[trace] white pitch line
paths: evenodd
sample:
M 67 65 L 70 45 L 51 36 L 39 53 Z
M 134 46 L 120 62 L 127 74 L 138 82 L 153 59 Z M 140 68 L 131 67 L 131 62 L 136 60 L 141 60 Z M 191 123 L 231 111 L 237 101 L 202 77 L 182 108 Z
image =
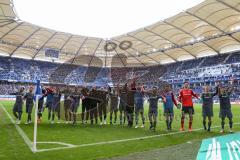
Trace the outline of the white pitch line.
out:
M 76 145 L 66 143 L 60 142 L 53 142 L 47 141 L 49 142 L 36 142 L 39 144 L 57 144 L 70 147 L 75 147 Z
M 32 143 L 32 142 L 27 136 L 21 128 L 21 127 L 18 126 L 15 122 L 11 116 L 2 104 L 0 102 L 1 107 L 6 114 L 10 120 L 14 125 L 19 134 L 23 139 L 24 141 L 32 152 L 33 152 Z
M 40 149 L 36 151 L 39 152 L 43 152 L 47 151 L 58 150 L 74 148 L 78 148 L 92 146 L 102 145 L 109 144 L 125 142 L 130 141 L 142 140 L 147 139 L 160 137 L 165 136 L 171 135 L 182 134 L 187 132 L 189 131 L 181 131 L 183 132 L 177 131 L 179 132 L 174 132 L 170 133 L 162 134 L 150 136 L 139 137 L 135 138 L 123 139 L 110 141 L 100 142 L 85 144 L 72 146 L 70 147 L 59 147 L 47 149 Z M 201 130 L 203 130 L 203 128 L 199 128 L 197 129 L 193 129 L 193 132 Z M 215 128 L 219 128 L 222 126 L 213 126 L 212 129 Z M 233 123 L 236 125 L 240 125 L 240 123 Z M 227 124 L 226 126 L 228 126 Z

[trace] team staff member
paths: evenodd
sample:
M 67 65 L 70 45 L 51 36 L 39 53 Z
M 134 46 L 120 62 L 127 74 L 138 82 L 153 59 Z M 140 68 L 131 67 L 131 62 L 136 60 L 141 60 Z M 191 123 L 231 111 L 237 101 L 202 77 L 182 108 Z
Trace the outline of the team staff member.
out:
M 51 88 L 46 88 L 47 93 L 46 94 L 47 99 L 46 100 L 46 108 L 48 108 L 48 121 L 50 121 L 53 116 L 51 115 L 55 114 L 53 112 L 53 89 Z M 50 122 L 53 123 L 54 123 L 54 121 Z
M 24 124 L 30 124 L 32 121 L 31 117 L 33 105 L 34 105 L 34 96 L 33 89 L 35 89 L 31 86 L 29 89 L 29 92 L 25 94 L 24 99 L 26 99 L 26 112 L 28 115 L 27 122 Z
M 119 113 L 120 121 L 120 125 L 125 124 L 126 118 L 126 113 L 127 97 L 127 84 L 123 85 L 125 86 L 121 86 L 118 88 L 118 92 L 120 93 L 118 93 L 120 97 L 120 102 L 119 107 L 120 115 Z
M 24 92 L 25 88 L 23 87 L 21 87 L 18 92 L 10 94 L 11 95 L 16 95 L 16 99 L 15 103 L 13 107 L 13 115 L 16 117 L 17 121 L 16 119 L 16 124 L 20 124 L 21 123 L 22 111 L 23 100 L 24 96 Z
M 70 88 L 69 90 L 68 85 L 64 91 L 64 105 L 65 119 L 66 123 L 68 123 L 70 121 L 71 117 L 70 111 L 71 103 L 72 103 L 70 97 Z
M 88 98 L 90 99 L 88 100 L 90 108 L 89 107 L 90 121 L 92 125 L 94 121 L 95 118 L 95 124 L 99 123 L 98 122 L 98 116 L 97 105 L 100 104 L 101 101 L 98 99 L 96 95 L 97 95 L 97 92 L 96 87 L 93 87 L 90 93 Z
M 189 114 L 189 129 L 190 133 L 192 130 L 193 114 L 194 114 L 193 101 L 192 102 L 193 97 L 198 98 L 198 96 L 189 88 L 189 84 L 188 82 L 184 82 L 184 86 L 182 90 L 180 91 L 179 96 L 179 102 L 183 103 L 182 104 L 182 109 L 181 126 L 180 131 L 184 131 L 184 126 L 185 114 Z
M 84 86 L 81 91 L 82 97 L 83 95 L 82 102 L 82 111 L 81 115 L 82 123 L 87 123 L 87 121 L 89 117 L 89 101 L 90 99 L 88 97 L 90 93 L 89 94 L 89 90 L 88 88 Z
M 53 98 L 52 111 L 52 121 L 54 121 L 55 117 L 55 113 L 57 113 L 58 121 L 59 124 L 60 122 L 60 105 L 61 95 L 58 88 L 55 88 L 55 90 L 53 94 Z
M 72 117 L 73 123 L 74 124 L 78 123 L 77 122 L 77 116 L 76 118 L 77 113 L 80 103 L 80 98 L 82 97 L 81 92 L 77 89 L 79 88 L 75 88 L 75 92 L 71 95 L 72 102 L 71 107 L 71 115 L 73 118 Z
M 42 89 L 42 94 L 38 101 L 38 123 L 41 123 L 42 119 L 42 114 L 44 110 L 44 98 L 46 95 L 46 91 L 43 87 Z

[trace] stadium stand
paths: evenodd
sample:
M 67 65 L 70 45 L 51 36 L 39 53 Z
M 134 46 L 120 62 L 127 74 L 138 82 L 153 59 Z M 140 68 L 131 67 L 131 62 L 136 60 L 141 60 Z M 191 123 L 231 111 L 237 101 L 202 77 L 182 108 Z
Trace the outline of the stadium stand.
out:
M 194 89 L 199 94 L 201 90 L 200 86 L 206 83 L 212 84 L 216 81 L 220 80 L 223 81 L 228 81 L 234 74 L 234 79 L 239 80 L 240 78 L 240 53 L 234 53 L 196 59 L 163 65 L 145 67 L 141 67 L 107 68 L 103 68 L 79 66 L 71 64 L 64 64 L 48 62 L 28 60 L 24 59 L 4 57 L 0 57 L 0 80 L 9 83 L 1 83 L 1 93 L 8 93 L 5 88 L 11 88 L 9 92 L 13 89 L 16 89 L 13 84 L 8 82 L 13 82 L 27 83 L 33 83 L 38 79 L 42 82 L 48 84 L 48 83 L 57 84 L 70 84 L 74 85 L 93 84 L 96 86 L 106 86 L 111 83 L 114 85 L 121 83 L 126 83 L 128 79 L 133 78 L 132 76 L 138 77 L 138 82 L 142 83 L 146 86 L 157 86 L 161 85 L 161 80 L 173 84 L 175 88 L 181 87 L 181 83 L 187 80 L 193 84 L 195 84 Z M 197 66 L 196 64 L 201 64 Z

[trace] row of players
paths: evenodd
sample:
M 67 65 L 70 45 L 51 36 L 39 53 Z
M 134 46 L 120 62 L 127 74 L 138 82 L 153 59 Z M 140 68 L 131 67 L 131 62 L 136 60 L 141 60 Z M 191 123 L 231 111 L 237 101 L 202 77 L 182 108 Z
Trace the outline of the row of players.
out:
M 179 94 L 178 101 L 176 100 L 174 92 L 172 90 L 170 85 L 165 85 L 163 91 L 159 91 L 156 86 L 149 90 L 145 90 L 142 85 L 136 85 L 133 80 L 131 83 L 111 89 L 105 90 L 102 88 L 98 91 L 94 86 L 90 91 L 88 88 L 84 87 L 80 89 L 76 87 L 74 91 L 72 91 L 67 88 L 61 92 L 58 88 L 49 88 L 42 89 L 42 94 L 38 101 L 38 121 L 40 124 L 44 108 L 48 108 L 48 120 L 54 123 L 55 114 L 57 114 L 58 120 L 60 120 L 60 105 L 61 95 L 64 94 L 64 110 L 66 123 L 73 122 L 71 123 L 76 124 L 78 107 L 80 106 L 80 98 L 82 101 L 82 110 L 81 115 L 82 123 L 85 123 L 90 119 L 92 125 L 94 121 L 97 125 L 99 116 L 100 124 L 106 124 L 108 102 L 110 99 L 110 124 L 116 123 L 118 109 L 120 112 L 120 124 L 124 124 L 126 119 L 128 122 L 128 127 L 133 127 L 134 114 L 135 112 L 135 120 L 136 124 L 135 128 L 139 128 L 139 115 L 141 115 L 143 128 L 145 124 L 144 109 L 144 97 L 148 98 L 149 105 L 148 116 L 150 123 L 150 130 L 155 131 L 157 122 L 158 112 L 158 103 L 160 98 L 163 102 L 164 114 L 166 118 L 166 125 L 168 130 L 172 130 L 172 124 L 174 116 L 174 105 L 182 111 L 180 131 L 184 131 L 184 125 L 185 115 L 189 114 L 189 124 L 188 128 L 191 132 L 194 112 L 193 102 L 193 98 L 202 99 L 202 106 L 203 126 L 205 130 L 209 131 L 211 130 L 211 126 L 213 114 L 213 97 L 218 95 L 220 102 L 220 107 L 219 116 L 221 119 L 221 132 L 224 132 L 225 118 L 229 119 L 230 132 L 232 132 L 232 128 L 233 124 L 230 97 L 234 88 L 232 80 L 228 86 L 222 86 L 217 84 L 215 92 L 210 92 L 210 86 L 204 86 L 204 91 L 200 97 L 191 90 L 188 82 L 185 82 Z M 26 112 L 28 116 L 27 124 L 31 123 L 31 119 L 32 109 L 34 105 L 34 98 L 33 87 L 30 87 L 28 92 L 24 94 L 24 88 L 20 88 L 19 92 L 15 93 L 16 97 L 16 101 L 13 108 L 13 113 L 17 120 L 17 124 L 20 124 L 22 112 L 23 101 L 26 100 Z M 46 102 L 44 107 L 44 99 L 46 96 Z M 114 113 L 114 122 L 112 121 L 113 117 Z M 208 126 L 206 121 L 208 118 Z

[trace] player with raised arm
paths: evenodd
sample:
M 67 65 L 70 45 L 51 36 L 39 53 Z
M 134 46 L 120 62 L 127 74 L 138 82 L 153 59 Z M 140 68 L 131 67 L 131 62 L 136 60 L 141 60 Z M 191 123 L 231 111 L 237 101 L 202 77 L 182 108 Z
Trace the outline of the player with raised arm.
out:
M 140 114 L 142 119 L 142 123 L 141 128 L 144 128 L 145 124 L 144 109 L 144 87 L 142 85 L 138 85 L 137 88 L 137 89 L 134 96 L 136 97 L 134 97 L 135 99 L 135 121 L 136 125 L 135 128 L 138 128 L 139 126 L 139 114 Z
M 26 113 L 28 114 L 27 121 L 25 124 L 30 124 L 32 121 L 31 116 L 34 103 L 34 96 L 33 89 L 35 89 L 31 86 L 29 89 L 29 92 L 26 93 L 24 97 L 24 98 L 26 101 Z
M 54 114 L 53 111 L 54 113 L 53 108 L 53 92 L 54 92 L 52 88 L 48 87 L 50 88 L 46 88 L 46 98 L 47 96 L 46 103 L 46 108 L 48 108 L 48 119 L 49 123 L 51 119 L 52 118 L 54 117 L 52 115 Z M 52 120 L 51 123 L 54 123 L 53 119 Z
M 72 123 L 75 124 L 77 123 L 77 113 L 80 103 L 80 99 L 82 96 L 81 91 L 76 87 L 74 92 L 71 96 L 72 101 L 71 108 Z
M 83 95 L 82 100 L 82 112 L 81 114 L 82 124 L 86 124 L 89 117 L 89 99 L 88 97 L 90 93 L 89 94 L 89 89 L 84 85 L 81 91 L 82 97 Z
M 71 116 L 70 112 L 71 102 L 70 96 L 71 92 L 68 86 L 67 85 L 64 91 L 63 90 L 64 96 L 64 105 L 65 119 L 66 123 L 69 123 Z
M 211 128 L 213 113 L 213 97 L 217 95 L 218 90 L 217 88 L 215 93 L 211 92 L 210 93 L 210 88 L 207 84 L 205 87 L 204 85 L 204 91 L 201 95 L 202 105 L 202 110 L 203 124 L 204 130 L 208 130 L 206 131 L 210 132 Z M 206 126 L 206 118 L 208 118 L 208 129 Z
M 90 121 L 93 126 L 93 124 L 95 118 L 95 124 L 99 123 L 98 122 L 98 112 L 97 108 L 98 110 L 97 106 L 101 104 L 102 100 L 100 100 L 97 96 L 97 90 L 95 86 L 93 86 L 92 90 L 90 92 L 89 96 L 86 98 L 90 98 L 89 99 L 88 103 L 89 102 L 90 109 L 89 107 Z
M 223 86 L 225 85 L 219 85 L 218 89 L 218 93 L 220 104 L 220 109 L 219 116 L 221 119 L 221 131 L 219 132 L 223 133 L 224 132 L 225 118 L 227 117 L 229 120 L 230 133 L 234 132 L 233 131 L 232 129 L 233 125 L 233 121 L 232 120 L 233 116 L 232 112 L 231 107 L 230 97 L 234 89 L 234 85 L 233 84 L 234 80 L 231 80 L 230 83 L 230 87 L 229 85 Z
M 136 89 L 136 87 L 135 80 L 131 80 L 131 84 L 130 82 L 129 85 L 127 88 L 127 97 L 126 112 L 128 123 L 128 127 L 132 127 L 133 126 L 134 112 L 134 96 Z
M 153 131 L 156 131 L 156 127 L 158 114 L 158 104 L 160 97 L 164 102 L 165 100 L 165 98 L 161 96 L 158 92 L 158 87 L 154 86 L 152 90 L 148 95 L 149 108 L 148 115 L 150 123 L 150 127 L 149 129 Z
M 44 110 L 44 99 L 46 95 L 46 89 L 42 87 L 41 91 L 41 95 L 38 101 L 38 121 L 37 119 L 38 123 L 41 123 L 42 119 L 42 114 Z
M 117 89 L 112 89 L 112 91 L 113 92 L 109 93 L 110 105 L 110 124 L 114 124 L 112 123 L 116 124 L 117 120 L 118 104 L 118 99 L 119 101 L 118 96 L 118 94 L 116 90 Z M 113 114 L 114 112 L 114 122 L 112 122 Z
M 189 114 L 189 127 L 188 129 L 190 133 L 192 130 L 193 114 L 194 114 L 193 101 L 192 102 L 193 97 L 197 98 L 198 99 L 200 98 L 194 93 L 192 89 L 190 89 L 189 84 L 189 82 L 184 82 L 184 85 L 179 94 L 179 102 L 183 103 L 182 104 L 182 111 L 181 122 L 181 126 L 180 131 L 184 131 L 184 126 L 185 114 Z
M 54 121 L 55 117 L 55 113 L 57 113 L 58 121 L 57 123 L 60 123 L 60 106 L 61 94 L 59 90 L 60 89 L 56 87 L 53 93 L 53 97 L 52 112 L 52 121 Z
M 164 90 L 162 95 L 165 99 L 164 103 L 163 101 L 164 115 L 166 119 L 166 122 L 167 130 L 170 131 L 172 130 L 172 124 L 174 116 L 174 105 L 179 109 L 181 108 L 181 104 L 179 103 L 177 103 L 177 101 L 173 92 L 171 88 L 171 85 L 166 85 L 165 87 L 164 85 Z
M 126 118 L 126 113 L 127 97 L 127 85 L 126 83 L 123 87 L 121 84 L 120 88 L 118 85 L 118 92 L 120 93 L 118 93 L 120 97 L 119 109 L 120 125 L 121 125 L 125 124 Z
M 100 121 L 100 125 L 101 125 L 105 124 L 106 126 L 107 121 L 106 123 L 107 115 L 107 111 L 108 101 L 108 97 L 107 99 L 108 94 L 107 90 L 105 90 L 102 86 L 102 89 L 101 87 L 99 91 L 98 89 L 98 98 L 102 99 L 103 101 L 100 106 L 100 104 L 99 103 L 98 108 L 98 109 Z

